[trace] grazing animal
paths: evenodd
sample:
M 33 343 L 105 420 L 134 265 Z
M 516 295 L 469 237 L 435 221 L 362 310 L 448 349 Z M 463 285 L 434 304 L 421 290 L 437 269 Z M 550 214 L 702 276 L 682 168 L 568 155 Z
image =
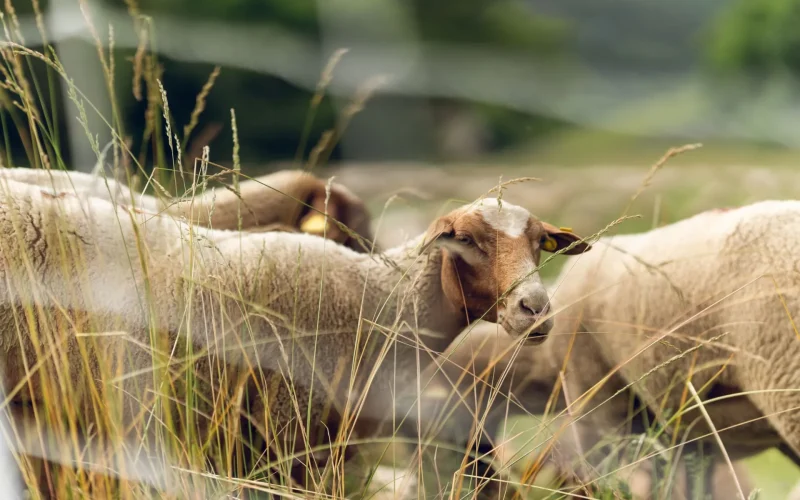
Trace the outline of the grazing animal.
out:
M 541 347 L 527 347 L 507 335 L 498 324 L 479 323 L 467 330 L 462 338 L 456 339 L 438 360 L 439 370 L 428 369 L 429 383 L 421 382 L 425 389 L 422 396 L 423 421 L 431 427 L 424 432 L 433 432 L 438 439 L 456 440 L 459 445 L 465 445 L 476 432 L 475 425 L 479 421 L 481 431 L 477 437 L 477 454 L 489 457 L 500 454 L 506 445 L 495 435 L 513 415 L 535 415 L 561 413 L 567 408 L 563 392 L 558 390 L 560 365 L 556 361 L 565 359 L 568 354 Z M 569 484 L 584 459 L 603 459 L 598 455 L 584 455 L 590 445 L 575 439 L 592 424 L 591 414 L 576 423 L 578 432 L 571 429 L 568 416 L 545 418 L 549 431 L 563 429 L 555 440 L 549 454 L 549 460 L 561 475 L 560 480 Z M 617 474 L 620 478 L 629 472 L 633 472 L 628 481 L 635 500 L 651 499 L 652 486 L 650 474 L 657 471 L 660 476 L 658 486 L 662 488 L 668 483 L 672 488 L 671 498 L 678 500 L 697 498 L 695 484 L 687 483 L 685 474 L 697 472 L 692 463 L 681 459 L 677 471 L 651 468 L 661 466 L 652 461 L 643 462 L 638 469 L 625 468 Z M 718 459 L 713 465 L 713 483 L 706 492 L 711 494 L 713 500 L 725 500 L 736 497 L 735 485 L 730 479 L 730 468 Z M 645 434 L 653 422 L 652 416 L 645 412 L 621 416 L 616 429 L 617 437 Z M 736 477 L 747 492 L 753 488 L 747 471 L 738 462 L 734 466 Z M 580 359 L 581 371 L 595 373 L 599 383 L 602 379 L 601 370 L 586 370 L 594 361 L 593 357 Z M 478 463 L 481 477 L 495 477 L 498 471 L 484 461 Z M 403 429 L 405 434 L 416 435 L 416 430 Z M 635 397 L 631 390 L 622 397 Z M 651 448 L 642 454 L 650 454 L 655 451 Z M 636 441 L 634 446 L 641 447 L 642 441 Z M 447 420 L 443 422 L 440 415 L 447 415 Z M 669 479 L 675 473 L 676 483 Z M 615 468 L 620 462 L 608 464 Z M 569 394 L 573 399 L 581 394 Z
M 794 238 L 800 226 L 800 201 L 764 201 L 733 209 L 709 211 L 644 233 L 602 238 L 588 255 L 567 259 L 552 293 L 558 317 L 550 340 L 542 346 L 542 359 L 550 360 L 556 371 L 565 366 L 564 381 L 572 412 L 588 425 L 579 426 L 581 447 L 588 451 L 605 436 L 614 436 L 620 424 L 629 420 L 631 395 L 677 441 L 697 440 L 696 446 L 717 447 L 717 434 L 728 455 L 735 461 L 775 446 L 797 463 L 800 450 L 800 370 L 795 367 L 800 356 L 796 319 L 800 310 L 800 290 Z
M 169 217 L 152 216 L 95 198 L 53 194 L 36 185 L 0 181 L 0 305 L 4 317 L 16 319 L 0 324 L 0 337 L 4 345 L 3 381 L 10 387 L 25 387 L 11 395 L 14 401 L 37 405 L 45 391 L 67 392 L 64 399 L 99 427 L 115 432 L 135 432 L 142 436 L 150 413 L 159 421 L 172 418 L 158 408 L 172 405 L 183 423 L 204 437 L 211 423 L 225 420 L 224 409 L 249 403 L 248 418 L 260 431 L 273 455 L 282 456 L 322 442 L 341 442 L 340 423 L 356 420 L 355 435 L 372 433 L 376 427 L 371 422 L 384 420 L 393 393 L 413 387 L 419 370 L 446 347 L 469 322 L 481 318 L 502 324 L 509 333 L 541 343 L 553 325 L 545 316 L 549 299 L 536 271 L 541 249 L 576 254 L 591 248 L 577 236 L 540 221 L 518 206 L 488 198 L 459 208 L 433 221 L 426 233 L 379 256 L 364 255 L 312 235 L 273 232 L 248 234 L 197 227 Z M 98 403 L 111 410 L 108 423 L 92 421 Z M 173 363 L 178 352 L 193 365 L 188 383 L 184 363 Z M 187 398 L 195 401 L 197 411 L 180 413 Z M 299 467 L 313 468 L 313 460 L 301 460 Z M 57 345 L 58 357 L 44 355 Z
M 0 168 L 0 178 L 51 188 L 53 194 L 69 193 L 93 196 L 154 213 L 165 212 L 185 219 L 197 225 L 229 230 L 240 229 L 252 232 L 263 231 L 300 231 L 320 235 L 361 252 L 369 251 L 370 230 L 370 216 L 362 200 L 341 184 L 332 182 L 329 193 L 324 181 L 303 170 L 284 170 L 240 182 L 238 195 L 232 188 L 208 190 L 196 194 L 190 189 L 190 197 L 164 201 L 157 197 L 134 192 L 131 188 L 110 178 L 72 171 L 23 168 Z M 356 238 L 336 224 L 326 223 L 325 214 L 349 228 Z
M 325 237 L 346 245 L 358 252 L 368 252 L 371 239 L 370 218 L 363 202 L 340 184 L 332 183 L 328 195 L 326 183 L 310 174 L 299 170 L 282 171 L 240 183 L 242 201 L 230 191 L 222 190 L 220 196 L 210 191 L 198 195 L 189 200 L 179 200 L 167 203 L 153 196 L 134 193 L 132 189 L 112 179 L 78 172 L 21 168 L 0 168 L 0 177 L 46 188 L 56 197 L 69 193 L 95 197 L 154 213 L 163 212 L 192 219 L 200 226 L 211 225 L 218 229 L 237 229 L 239 225 L 239 214 L 243 212 L 241 226 L 250 232 L 267 231 L 305 232 Z M 27 459 L 32 470 L 38 470 L 40 494 L 46 494 L 54 487 L 50 482 L 57 474 L 58 464 L 38 459 L 49 456 L 61 463 L 73 463 L 75 458 L 55 457 L 52 449 L 33 456 L 28 454 Z M 334 224 L 326 224 L 326 208 L 329 216 L 350 228 L 355 237 Z M 31 441 L 23 450 L 40 441 L 41 428 L 33 436 L 19 439 Z M 23 415 L 16 424 L 21 425 L 26 420 Z M 243 430 L 243 435 L 248 435 L 252 429 Z M 242 426 L 249 426 L 250 422 L 243 422 Z
M 800 297 L 791 236 L 800 224 L 800 201 L 766 201 L 724 211 L 709 211 L 648 232 L 601 239 L 598 250 L 580 259 L 568 259 L 554 289 L 554 302 L 565 306 L 558 333 L 547 347 L 555 363 L 562 362 L 572 333 L 577 332 L 567 368 L 567 389 L 572 394 L 582 394 L 598 380 L 580 368 L 582 356 L 592 356 L 599 370 L 616 373 L 591 400 L 598 404 L 628 384 L 649 410 L 662 422 L 682 406 L 687 379 L 691 381 L 727 451 L 732 457 L 744 457 L 784 443 L 796 455 L 800 450 L 800 413 L 792 410 L 800 407 L 800 370 L 792 369 L 800 352 L 800 342 L 793 325 L 800 308 Z M 615 426 L 626 402 L 621 397 L 615 397 L 593 410 L 592 422 L 600 433 Z M 681 427 L 689 438 L 702 436 L 714 443 L 709 426 L 690 396 Z

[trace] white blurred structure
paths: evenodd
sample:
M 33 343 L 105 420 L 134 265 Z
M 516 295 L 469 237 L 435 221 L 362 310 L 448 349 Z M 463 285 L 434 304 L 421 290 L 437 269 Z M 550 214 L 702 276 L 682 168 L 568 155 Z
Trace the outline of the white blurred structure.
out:
M 11 450 L 8 445 L 9 441 L 13 439 L 13 434 L 5 416 L 5 408 L 3 414 L 0 418 L 0 498 L 9 499 L 19 499 L 23 498 L 22 482 L 19 473 L 19 469 L 15 458 Z M 0 387 L 0 399 L 5 399 L 5 392 Z

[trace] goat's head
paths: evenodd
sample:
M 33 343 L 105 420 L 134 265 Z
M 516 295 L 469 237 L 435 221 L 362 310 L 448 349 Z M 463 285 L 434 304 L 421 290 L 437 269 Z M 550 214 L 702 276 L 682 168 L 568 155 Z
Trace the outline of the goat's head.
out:
M 426 233 L 423 251 L 433 247 L 442 248 L 442 285 L 444 294 L 449 303 L 463 312 L 470 321 L 478 319 L 499 323 L 513 336 L 523 336 L 532 343 L 542 342 L 553 326 L 553 318 L 546 318 L 549 308 L 549 298 L 538 274 L 541 251 L 555 252 L 578 242 L 564 254 L 579 254 L 591 248 L 570 230 L 557 228 L 532 216 L 526 209 L 492 198 L 488 198 L 459 208 L 433 222 Z

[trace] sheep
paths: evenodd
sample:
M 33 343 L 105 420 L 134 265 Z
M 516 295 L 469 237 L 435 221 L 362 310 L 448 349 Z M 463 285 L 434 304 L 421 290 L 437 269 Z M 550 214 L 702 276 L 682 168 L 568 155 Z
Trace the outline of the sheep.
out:
M 566 392 L 574 399 L 599 386 L 591 401 L 584 398 L 572 408 L 592 412 L 583 419 L 590 424 L 582 426 L 582 449 L 590 449 L 605 434 L 613 434 L 617 426 L 629 418 L 629 398 L 635 395 L 660 422 L 666 422 L 668 412 L 676 412 L 685 396 L 682 381 L 691 372 L 693 385 L 720 434 L 723 445 L 731 459 L 744 458 L 774 445 L 797 463 L 800 446 L 799 417 L 791 411 L 798 397 L 794 391 L 800 375 L 790 369 L 792 356 L 800 350 L 793 335 L 798 304 L 793 261 L 784 255 L 791 244 L 800 201 L 765 201 L 735 209 L 713 210 L 645 233 L 602 238 L 593 252 L 567 260 L 554 288 L 553 303 L 561 305 L 552 339 L 545 344 L 540 358 L 551 363 L 547 392 L 530 394 L 544 403 L 567 355 Z M 681 416 L 687 435 L 678 437 L 715 442 L 708 425 L 688 393 L 690 409 Z M 530 362 L 539 371 L 546 365 Z
M 793 355 L 800 353 L 792 319 L 800 309 L 795 282 L 793 259 L 785 255 L 793 245 L 792 234 L 800 220 L 800 201 L 764 201 L 734 209 L 709 211 L 642 234 L 618 236 L 602 241 L 602 248 L 591 257 L 567 261 L 552 300 L 580 310 L 580 330 L 568 369 L 567 386 L 572 394 L 582 394 L 590 383 L 576 368 L 577 356 L 590 352 L 607 372 L 619 365 L 619 382 L 634 383 L 633 390 L 657 417 L 665 418 L 660 399 L 665 397 L 665 408 L 675 410 L 681 405 L 684 375 L 691 372 L 691 382 L 703 400 L 721 396 L 720 401 L 705 401 L 705 408 L 717 430 L 754 418 L 767 417 L 719 434 L 729 454 L 744 457 L 784 442 L 796 454 L 800 449 L 800 415 L 786 411 L 800 403 L 800 394 L 790 392 L 800 380 L 800 371 L 792 372 Z M 623 400 L 616 398 L 594 410 L 593 420 L 604 429 L 613 425 Z M 564 352 L 570 335 L 556 335 L 547 348 L 551 353 Z M 697 437 L 710 432 L 702 416 L 688 436 Z M 570 332 L 576 314 L 568 309 L 559 332 Z M 601 389 L 595 401 L 602 401 L 614 391 L 614 381 Z M 696 407 L 693 415 L 683 415 L 684 422 L 692 422 L 699 416 Z M 730 395 L 750 391 L 762 391 L 734 397 Z M 578 296 L 594 293 L 582 302 Z
M 602 238 L 588 255 L 567 259 L 551 296 L 558 312 L 556 324 L 541 353 L 558 371 L 566 360 L 565 391 L 570 397 L 572 411 L 588 425 L 580 426 L 580 444 L 587 450 L 628 418 L 631 392 L 679 440 L 696 440 L 716 446 L 715 430 L 730 459 L 737 460 L 775 446 L 797 462 L 800 445 L 800 395 L 800 370 L 795 368 L 800 350 L 794 319 L 800 310 L 795 260 L 792 252 L 800 222 L 800 202 L 767 200 L 733 209 L 707 211 L 646 233 Z M 686 400 L 679 427 L 668 416 L 677 412 Z M 707 415 L 700 411 L 692 391 L 696 391 Z
M 325 226 L 324 212 L 326 208 L 331 215 L 335 214 L 342 218 L 341 222 L 357 229 L 356 234 L 368 244 L 371 237 L 368 213 L 362 201 L 341 185 L 333 183 L 330 188 L 330 197 L 325 207 L 326 187 L 322 181 L 304 171 L 283 171 L 242 183 L 242 194 L 251 197 L 242 201 L 242 210 L 250 210 L 250 217 L 244 216 L 242 225 L 249 231 L 266 231 L 271 230 L 294 231 L 302 230 L 311 234 L 319 234 L 349 246 L 354 250 L 363 252 L 368 250 L 367 246 L 334 225 Z M 130 188 L 113 180 L 78 172 L 19 168 L 0 169 L 0 177 L 22 182 L 48 187 L 53 195 L 64 193 L 78 193 L 84 196 L 95 196 L 120 204 L 133 206 L 152 212 L 165 211 L 179 215 L 192 209 L 189 202 L 181 201 L 169 205 L 152 196 L 135 194 Z M 208 213 L 217 214 L 213 219 L 213 225 L 220 229 L 233 229 L 238 227 L 237 212 L 238 199 L 231 196 L 213 197 L 207 193 L 194 198 L 196 214 Z M 55 475 L 54 463 L 42 463 L 37 467 L 48 466 L 48 472 L 40 474 L 42 480 Z M 306 213 L 306 208 L 294 203 L 292 197 L 320 211 Z M 51 487 L 46 481 L 38 487 L 43 493 Z M 201 226 L 204 220 L 197 214 L 195 218 Z M 225 219 L 218 216 L 226 213 L 233 214 Z M 33 464 L 35 460 L 29 453 L 28 460 Z
M 64 192 L 93 196 L 154 213 L 165 212 L 181 217 L 195 224 L 220 229 L 240 229 L 252 232 L 276 230 L 291 231 L 301 230 L 313 234 L 324 234 L 327 238 L 362 252 L 368 251 L 371 231 L 369 214 L 362 200 L 341 184 L 332 183 L 327 197 L 325 182 L 304 170 L 284 170 L 241 182 L 238 196 L 232 189 L 208 190 L 188 198 L 165 201 L 153 196 L 137 193 L 127 186 L 110 178 L 74 171 L 19 168 L 0 168 L 0 178 L 48 187 L 56 194 Z M 349 233 L 336 224 L 328 224 L 321 214 L 325 214 L 349 228 L 356 236 Z
M 326 206 L 326 185 L 320 180 L 304 171 L 283 171 L 242 182 L 242 194 L 251 198 L 241 201 L 242 211 L 249 210 L 243 218 L 242 224 L 248 231 L 303 231 L 324 236 L 344 244 L 356 251 L 365 252 L 371 238 L 368 213 L 362 201 L 341 185 L 334 183 L 330 186 L 330 197 Z M 128 187 L 112 179 L 76 172 L 20 168 L 2 168 L 0 177 L 49 188 L 52 194 L 77 193 L 83 196 L 94 196 L 120 204 L 129 205 L 152 212 L 165 211 L 176 215 L 193 210 L 198 224 L 212 224 L 219 229 L 238 228 L 237 209 L 239 200 L 226 191 L 220 198 L 207 191 L 190 202 L 181 200 L 168 204 L 153 196 L 136 194 Z M 57 474 L 54 463 L 40 462 L 28 453 L 28 460 L 34 469 L 48 468 L 38 476 L 44 481 L 39 488 L 44 493 L 51 488 L 47 478 Z M 341 217 L 341 223 L 355 229 L 356 236 L 351 236 L 336 225 L 325 226 L 324 212 L 327 207 L 328 214 Z M 299 204 L 305 199 L 310 211 Z M 226 213 L 234 215 L 222 218 L 218 215 Z M 213 215 L 211 222 L 206 218 L 209 213 Z M 62 462 L 68 458 L 62 457 L 56 460 Z M 251 429 L 242 430 L 246 436 Z M 25 420 L 18 415 L 17 420 Z
M 477 323 L 460 337 L 438 359 L 439 371 L 428 370 L 421 406 L 425 414 L 423 419 L 432 424 L 440 424 L 436 417 L 445 413 L 448 417 L 443 430 L 434 429 L 439 439 L 454 440 L 453 436 L 472 436 L 475 422 L 480 422 L 484 434 L 478 438 L 478 455 L 501 455 L 505 445 L 491 436 L 513 415 L 533 415 L 548 412 L 562 412 L 566 409 L 563 394 L 551 401 L 559 380 L 559 367 L 553 360 L 565 359 L 566 353 L 559 352 L 554 355 L 552 350 L 522 345 L 507 335 L 500 326 L 487 323 Z M 551 450 L 551 461 L 562 474 L 562 480 L 569 480 L 567 471 L 575 470 L 575 459 L 582 459 L 587 445 L 576 439 L 576 434 L 566 425 L 568 420 L 565 416 L 546 420 L 550 429 L 555 430 L 564 427 L 564 431 L 556 437 Z M 713 484 L 709 485 L 713 500 L 723 500 L 736 497 L 728 466 L 719 461 L 714 464 Z M 650 498 L 651 487 L 646 469 L 655 464 L 645 462 L 644 469 L 627 467 L 619 472 L 621 476 L 630 474 L 629 485 L 634 499 Z M 695 499 L 693 485 L 686 482 L 685 467 L 661 473 L 677 474 L 677 482 L 672 487 L 672 499 Z M 643 434 L 648 424 L 641 413 L 624 417 L 619 423 L 627 422 L 634 425 L 629 433 Z M 741 464 L 735 464 L 735 473 L 743 488 L 752 489 L 746 471 Z M 479 474 L 485 478 L 496 475 L 494 468 L 479 462 Z M 586 365 L 594 362 L 591 357 L 580 360 L 581 372 L 587 374 Z M 592 423 L 577 422 L 579 429 Z M 592 370 L 599 375 L 595 382 L 602 380 L 599 370 Z M 403 429 L 405 434 L 414 433 L 409 429 Z
M 199 416 L 219 417 L 201 405 L 244 386 L 247 401 L 255 401 L 250 413 L 274 447 L 296 450 L 303 441 L 316 442 L 310 432 L 330 423 L 329 441 L 335 440 L 339 419 L 357 417 L 357 433 L 369 433 L 376 427 L 369 422 L 385 418 L 388 394 L 413 387 L 419 367 L 430 363 L 428 351 L 440 353 L 469 322 L 481 318 L 503 324 L 509 333 L 541 343 L 553 325 L 545 316 L 548 297 L 535 271 L 541 250 L 578 254 L 591 248 L 576 235 L 539 221 L 524 209 L 492 198 L 461 207 L 433 221 L 426 233 L 383 254 L 384 259 L 362 254 L 312 235 L 276 232 L 245 234 L 193 226 L 170 217 L 151 216 L 95 198 L 45 192 L 39 186 L 6 180 L 0 207 L 0 303 L 7 318 L 28 318 L 41 324 L 35 330 L 22 320 L 0 323 L 0 337 L 5 353 L 3 380 L 8 387 L 27 387 L 12 394 L 14 401 L 35 405 L 54 378 L 58 390 L 87 391 L 64 398 L 91 413 L 92 402 L 103 401 L 128 426 L 165 389 L 153 381 L 163 378 L 172 353 L 201 351 L 193 369 L 205 397 L 198 398 Z M 43 337 L 64 332 L 106 332 L 50 340 Z M 185 401 L 177 376 L 171 401 Z M 308 419 L 313 427 L 293 436 L 294 427 Z M 60 356 L 45 357 L 42 348 L 56 344 Z M 112 377 L 113 385 L 96 383 L 120 372 L 128 376 Z M 217 363 L 226 366 L 222 376 L 213 376 Z M 53 332 L 41 326 L 47 322 L 61 326 Z M 66 386 L 50 373 L 71 379 Z M 41 364 L 36 374 L 29 374 L 28 366 Z M 31 319 L 28 309 L 35 306 L 38 315 Z M 264 416 L 277 426 L 265 428 Z M 89 356 L 88 374 L 81 355 Z

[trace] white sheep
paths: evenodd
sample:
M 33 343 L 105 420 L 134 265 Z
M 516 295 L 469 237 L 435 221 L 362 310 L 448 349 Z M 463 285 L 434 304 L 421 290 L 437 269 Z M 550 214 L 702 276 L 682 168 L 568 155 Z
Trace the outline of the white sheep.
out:
M 185 197 L 169 200 L 143 194 L 109 177 L 72 171 L 23 168 L 0 168 L 0 178 L 47 187 L 55 194 L 68 193 L 92 196 L 153 213 L 165 212 L 183 218 L 195 224 L 220 229 L 240 229 L 250 231 L 295 230 L 321 235 L 361 252 L 370 250 L 370 218 L 364 203 L 347 188 L 332 182 L 328 196 L 326 182 L 303 170 L 284 170 L 240 182 L 238 196 L 231 186 L 199 192 L 190 188 Z M 327 224 L 322 214 L 326 214 L 348 228 L 357 236 L 352 235 L 336 224 Z
M 793 354 L 800 351 L 792 320 L 800 310 L 794 259 L 791 255 L 793 230 L 800 224 L 800 201 L 767 201 L 729 210 L 713 210 L 645 233 L 600 239 L 599 249 L 583 258 L 567 260 L 554 291 L 553 302 L 569 308 L 560 313 L 558 334 L 546 348 L 552 352 L 563 353 L 575 321 L 581 322 L 576 347 L 604 364 L 607 372 L 623 362 L 618 371 L 657 415 L 664 416 L 658 400 L 666 395 L 666 408 L 679 408 L 687 373 L 701 397 L 720 392 L 764 391 L 706 403 L 705 407 L 718 430 L 747 415 L 769 415 L 767 421 L 755 422 L 733 432 L 744 441 L 731 442 L 728 451 L 746 455 L 765 446 L 759 435 L 777 445 L 781 440 L 800 451 L 800 416 L 785 411 L 800 399 L 791 389 L 800 376 L 792 371 Z M 592 420 L 614 426 L 613 403 L 593 411 L 605 415 Z M 582 394 L 581 372 L 575 366 L 566 374 L 571 386 Z M 708 429 L 694 428 L 692 435 L 704 434 Z M 720 413 L 720 409 L 738 411 L 734 416 Z M 601 390 L 609 396 L 610 385 Z M 775 429 L 761 434 L 771 424 Z M 785 365 L 786 372 L 774 370 Z M 723 440 L 731 433 L 721 432 Z
M 800 229 L 800 201 L 765 201 L 734 209 L 708 211 L 645 233 L 604 238 L 589 255 L 566 260 L 552 299 L 561 311 L 551 340 L 544 347 L 555 366 L 560 366 L 569 351 L 565 376 L 567 392 L 573 400 L 594 391 L 571 406 L 573 410 L 589 416 L 582 439 L 591 444 L 626 420 L 629 410 L 625 388 L 629 386 L 652 414 L 681 440 L 701 438 L 714 445 L 718 436 L 731 459 L 742 458 L 776 445 L 796 462 L 800 448 L 800 372 L 797 365 L 800 354 L 800 342 L 796 322 L 800 307 L 795 247 Z M 685 404 L 678 431 L 670 418 Z M 704 415 L 694 401 L 693 389 L 703 402 Z
M 3 382 L 9 387 L 24 388 L 11 394 L 16 402 L 37 404 L 45 391 L 60 391 L 66 401 L 91 413 L 92 404 L 103 404 L 122 419 L 105 428 L 130 423 L 143 411 L 149 412 L 157 395 L 167 393 L 166 401 L 185 401 L 190 391 L 181 385 L 186 377 L 170 373 L 172 359 L 196 359 L 193 381 L 199 385 L 198 412 L 188 422 L 218 419 L 219 404 L 242 388 L 255 402 L 251 414 L 272 448 L 288 444 L 289 452 L 302 442 L 317 443 L 316 429 L 324 423 L 330 426 L 325 441 L 336 439 L 337 416 L 358 417 L 357 433 L 370 433 L 391 407 L 391 394 L 415 388 L 416 374 L 470 322 L 478 318 L 501 322 L 509 333 L 542 341 L 553 323 L 543 317 L 549 299 L 535 271 L 541 248 L 578 253 L 590 248 L 575 235 L 539 221 L 522 208 L 490 198 L 457 209 L 434 221 L 424 235 L 385 253 L 385 260 L 356 252 L 311 235 L 286 233 L 242 234 L 192 226 L 168 217 L 152 217 L 96 198 L 49 194 L 38 186 L 6 180 L 0 186 L 0 302 L 9 321 L 0 324 L 0 339 L 6 359 Z M 311 430 L 299 424 L 310 421 Z
M 468 329 L 461 338 L 455 340 L 437 361 L 440 370 L 429 369 L 425 375 L 431 381 L 422 383 L 424 388 L 421 406 L 425 423 L 432 427 L 425 430 L 437 438 L 452 441 L 460 447 L 474 435 L 476 423 L 480 424 L 481 434 L 477 444 L 477 452 L 490 458 L 503 456 L 508 445 L 496 434 L 506 428 L 509 419 L 516 415 L 540 415 L 550 411 L 539 431 L 544 436 L 562 430 L 552 439 L 549 461 L 560 474 L 562 480 L 571 481 L 573 472 L 580 469 L 581 464 L 593 442 L 581 442 L 580 437 L 592 423 L 590 416 L 576 423 L 578 432 L 571 428 L 567 416 L 552 418 L 556 414 L 563 413 L 565 408 L 564 393 L 557 390 L 560 366 L 553 361 L 566 358 L 566 352 L 557 352 L 540 347 L 529 347 L 510 337 L 499 325 L 480 323 Z M 627 465 L 614 475 L 628 483 L 635 500 L 651 499 L 653 471 L 660 475 L 659 488 L 669 484 L 672 488 L 671 498 L 678 500 L 693 499 L 694 485 L 686 482 L 685 474 L 693 472 L 692 464 L 682 460 L 668 469 L 653 470 L 654 461 L 646 461 L 634 467 Z M 724 463 L 717 460 L 710 478 L 714 483 L 705 485 L 714 500 L 726 500 L 736 496 L 735 485 L 730 479 L 730 468 Z M 642 413 L 625 416 L 617 430 L 618 437 L 645 433 L 652 422 Z M 747 472 L 738 462 L 734 467 L 737 479 L 748 492 L 752 487 Z M 580 359 L 581 374 L 596 374 L 596 383 L 602 380 L 601 370 L 586 369 L 593 363 L 593 357 Z M 485 477 L 497 477 L 497 467 L 489 466 L 485 460 L 479 463 L 478 472 Z M 405 428 L 404 434 L 414 435 L 417 430 Z M 620 462 L 611 462 L 611 470 L 624 464 Z M 644 443 L 637 441 L 632 445 L 639 447 Z M 642 454 L 654 453 L 653 448 Z M 441 415 L 448 416 L 443 422 Z
M 603 238 L 589 254 L 568 259 L 551 294 L 557 319 L 551 340 L 542 347 L 540 359 L 551 362 L 551 378 L 569 357 L 564 377 L 572 411 L 583 415 L 581 448 L 589 450 L 605 435 L 617 435 L 621 424 L 630 419 L 630 398 L 635 395 L 670 433 L 678 432 L 678 442 L 700 438 L 716 447 L 710 419 L 731 459 L 744 458 L 775 445 L 797 463 L 800 443 L 800 369 L 795 368 L 800 350 L 796 321 L 800 308 L 797 269 L 793 251 L 800 228 L 800 201 L 765 201 L 734 209 L 709 211 L 645 233 Z M 685 402 L 678 431 L 669 416 L 680 409 Z M 701 414 L 690 389 L 696 390 L 708 417 Z M 540 407 L 546 401 L 532 392 Z M 692 386 L 685 384 L 690 373 Z

